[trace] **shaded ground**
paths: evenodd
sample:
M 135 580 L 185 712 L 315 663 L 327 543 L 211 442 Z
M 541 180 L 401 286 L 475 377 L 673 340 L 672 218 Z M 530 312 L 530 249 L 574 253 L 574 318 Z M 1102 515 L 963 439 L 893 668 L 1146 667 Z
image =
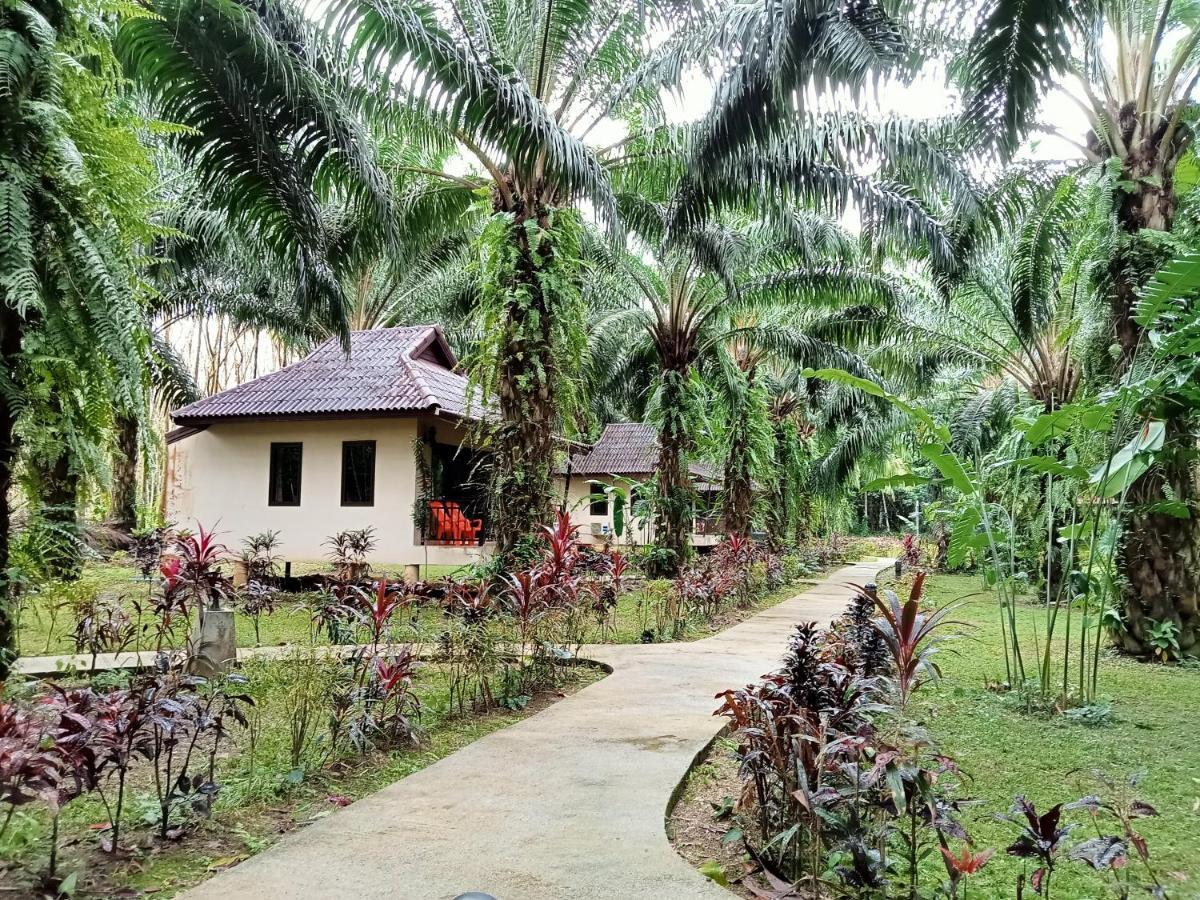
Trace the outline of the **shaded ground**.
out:
M 747 859 L 732 810 L 741 787 L 737 777 L 736 742 L 728 738 L 718 738 L 704 759 L 690 772 L 682 795 L 670 814 L 667 825 L 669 837 L 678 853 L 696 868 L 711 878 L 724 879 L 731 891 L 740 897 L 753 897 L 742 887 L 741 880 Z

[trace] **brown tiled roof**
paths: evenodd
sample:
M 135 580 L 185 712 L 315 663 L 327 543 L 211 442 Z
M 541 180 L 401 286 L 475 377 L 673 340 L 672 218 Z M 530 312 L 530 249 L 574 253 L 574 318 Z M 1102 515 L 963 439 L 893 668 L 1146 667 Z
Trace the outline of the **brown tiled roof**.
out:
M 337 338 L 324 342 L 303 360 L 277 371 L 185 406 L 172 413 L 176 423 L 183 425 L 203 424 L 216 420 L 247 417 L 312 417 L 378 413 L 391 414 L 438 410 L 461 417 L 467 414 L 468 379 L 454 370 L 457 363 L 438 326 L 421 325 L 352 332 L 349 356 Z M 483 403 L 477 401 L 472 411 L 477 414 Z
M 600 437 L 590 450 L 576 454 L 571 460 L 571 474 L 583 476 L 622 475 L 648 475 L 653 473 L 657 465 L 659 449 L 657 435 L 653 426 L 641 423 L 613 423 L 606 426 Z M 692 475 L 706 489 L 719 484 L 721 479 L 710 466 L 700 463 L 692 463 L 689 468 Z

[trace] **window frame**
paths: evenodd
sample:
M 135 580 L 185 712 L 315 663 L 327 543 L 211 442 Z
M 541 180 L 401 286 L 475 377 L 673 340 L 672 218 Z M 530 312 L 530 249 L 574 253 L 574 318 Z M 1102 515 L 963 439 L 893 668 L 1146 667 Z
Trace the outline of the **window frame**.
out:
M 271 441 L 269 451 L 268 496 L 268 506 L 277 507 L 298 507 L 302 505 L 303 489 L 303 473 L 304 445 L 302 441 Z M 282 462 L 281 457 L 284 450 L 294 448 L 298 449 L 295 501 L 291 502 L 276 499 L 276 486 L 281 474 Z
M 611 509 L 610 498 L 605 489 L 609 486 L 601 482 L 593 481 L 588 481 L 589 515 L 595 517 L 601 517 L 605 518 L 609 517 Z M 593 499 L 597 495 L 602 495 L 604 499 L 600 500 Z M 597 511 L 597 505 L 603 505 L 603 510 Z M 594 490 L 594 488 L 599 488 L 599 490 Z
M 375 505 L 377 459 L 377 441 L 373 439 L 343 440 L 340 469 L 340 498 L 342 507 L 371 507 Z M 369 475 L 369 500 L 352 501 L 347 499 L 347 455 L 351 447 L 369 446 L 371 450 L 371 463 Z

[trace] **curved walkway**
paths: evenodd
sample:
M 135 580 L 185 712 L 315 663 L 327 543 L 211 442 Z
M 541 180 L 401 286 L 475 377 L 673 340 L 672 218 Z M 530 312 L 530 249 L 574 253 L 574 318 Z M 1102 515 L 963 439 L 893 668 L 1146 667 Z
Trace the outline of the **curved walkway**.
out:
M 725 900 L 731 896 L 698 873 L 676 854 L 666 836 L 664 816 L 672 794 L 693 761 L 720 729 L 722 721 L 712 716 L 716 691 L 745 684 L 777 666 L 794 623 L 804 620 L 826 621 L 842 612 L 849 599 L 848 584 L 870 582 L 886 559 L 845 566 L 806 591 L 708 639 L 692 643 L 586 647 L 583 655 L 612 666 L 614 673 L 524 721 L 488 735 L 423 770 L 286 837 L 270 849 L 218 875 L 185 895 L 190 900 L 391 898 L 395 900 L 449 900 L 466 891 L 484 891 L 502 900 Z

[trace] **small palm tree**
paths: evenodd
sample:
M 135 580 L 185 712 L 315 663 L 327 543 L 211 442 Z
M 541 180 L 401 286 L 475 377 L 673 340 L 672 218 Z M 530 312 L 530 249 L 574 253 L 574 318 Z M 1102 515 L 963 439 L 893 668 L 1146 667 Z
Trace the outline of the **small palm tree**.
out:
M 466 4 L 338 0 L 331 12 L 334 33 L 362 60 L 363 75 L 381 99 L 372 112 L 383 128 L 400 132 L 417 128 L 449 144 L 474 164 L 472 172 L 454 174 L 436 158 L 403 161 L 413 192 L 439 220 L 475 209 L 482 197 L 492 220 L 482 231 L 482 290 L 475 298 L 480 345 L 473 354 L 473 376 L 498 404 L 501 420 L 495 430 L 494 519 L 502 553 L 550 516 L 556 433 L 572 428 L 582 308 L 578 301 L 580 275 L 573 250 L 580 231 L 578 208 L 584 203 L 615 233 L 619 218 L 611 182 L 612 170 L 631 165 L 621 140 L 604 149 L 588 143 L 601 125 L 637 106 L 661 112 L 659 89 L 677 77 L 679 48 L 671 34 L 692 24 L 675 4 L 651 2 L 632 6 L 619 0 L 579 3 L 525 4 L 503 0 Z M 660 49 L 650 49 L 649 35 L 663 30 L 668 38 Z
M 864 308 L 887 304 L 888 284 L 854 258 L 855 243 L 825 219 L 805 212 L 768 223 L 733 224 L 711 223 L 682 235 L 667 236 L 671 205 L 644 204 L 636 218 L 653 263 L 628 254 L 597 270 L 591 284 L 593 306 L 603 310 L 596 324 L 592 357 L 604 372 L 603 384 L 626 397 L 632 410 L 648 415 L 659 427 L 655 540 L 670 552 L 672 570 L 688 558 L 693 496 L 686 462 L 697 446 L 693 436 L 700 425 L 699 403 L 706 394 L 715 397 L 722 421 L 720 454 L 727 478 L 723 504 L 728 530 L 742 535 L 750 531 L 754 474 L 765 471 L 770 444 L 766 399 L 757 382 L 759 367 L 768 359 L 785 360 L 792 365 L 837 365 L 863 371 L 853 354 L 805 330 L 827 318 L 853 317 Z

